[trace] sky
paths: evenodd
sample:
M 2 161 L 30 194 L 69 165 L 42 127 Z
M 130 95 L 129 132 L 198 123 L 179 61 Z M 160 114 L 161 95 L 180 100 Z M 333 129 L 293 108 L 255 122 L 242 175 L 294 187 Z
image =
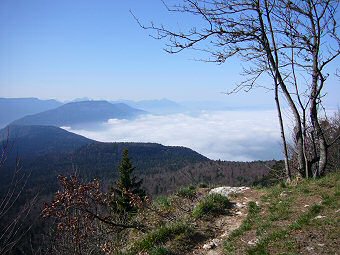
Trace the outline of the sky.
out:
M 0 0 L 0 97 L 36 97 L 44 99 L 53 98 L 60 100 L 68 100 L 85 97 L 96 99 L 130 99 L 134 100 L 167 98 L 178 101 L 199 100 L 227 101 L 231 106 L 250 105 L 269 103 L 273 105 L 272 94 L 262 90 L 228 96 L 223 93 L 232 89 L 236 83 L 241 81 L 243 77 L 239 74 L 242 69 L 242 63 L 236 58 L 230 59 L 222 66 L 195 61 L 198 53 L 189 51 L 174 55 L 164 52 L 165 41 L 155 40 L 149 36 L 149 32 L 140 28 L 131 14 L 130 9 L 145 25 L 152 21 L 158 24 L 166 24 L 173 28 L 182 28 L 198 22 L 192 16 L 178 15 L 168 12 L 160 0 L 150 0 L 146 1 L 128 0 L 121 1 L 113 0 L 60 0 L 56 1 L 40 0 Z M 339 82 L 337 81 L 330 87 L 328 100 L 331 105 L 335 106 L 339 104 Z M 177 1 L 169 0 L 170 4 Z
M 106 99 L 131 99 L 135 100 L 161 98 L 165 97 L 177 100 L 223 98 L 222 92 L 226 90 L 226 82 L 231 78 L 233 71 L 214 65 L 209 66 L 192 60 L 193 55 L 185 54 L 171 56 L 163 51 L 164 43 L 151 38 L 148 32 L 140 28 L 130 12 L 132 11 L 145 22 L 149 22 L 153 20 L 167 23 L 172 19 L 160 0 L 139 1 L 129 0 L 125 1 L 105 0 L 96 1 L 90 0 L 60 0 L 56 1 L 36 0 L 1 0 L 0 5 L 0 52 L 1 56 L 0 65 L 0 92 L 2 96 L 11 97 L 20 97 L 33 96 L 41 98 L 53 98 L 68 100 L 79 97 L 86 97 Z

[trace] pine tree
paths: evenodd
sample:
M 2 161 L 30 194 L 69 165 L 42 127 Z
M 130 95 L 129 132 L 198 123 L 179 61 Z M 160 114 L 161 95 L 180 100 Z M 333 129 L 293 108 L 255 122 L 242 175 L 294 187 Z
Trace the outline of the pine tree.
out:
M 145 191 L 141 188 L 142 180 L 138 180 L 133 174 L 135 168 L 132 164 L 129 158 L 128 151 L 126 148 L 123 152 L 122 159 L 119 168 L 118 167 L 119 173 L 119 178 L 116 184 L 116 188 L 114 188 L 115 194 L 115 198 L 116 210 L 121 213 L 125 212 L 129 213 L 136 212 L 138 208 L 134 203 L 135 198 L 137 198 L 141 201 L 144 201 L 146 195 Z

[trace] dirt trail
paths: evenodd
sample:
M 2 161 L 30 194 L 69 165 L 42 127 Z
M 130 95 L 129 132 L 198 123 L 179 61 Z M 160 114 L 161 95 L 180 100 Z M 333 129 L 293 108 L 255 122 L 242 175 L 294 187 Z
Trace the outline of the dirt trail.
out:
M 247 215 L 247 206 L 248 202 L 253 201 L 258 203 L 262 194 L 258 190 L 248 189 L 229 199 L 233 203 L 233 207 L 230 211 L 230 215 L 226 215 L 212 219 L 209 225 L 214 230 L 215 236 L 209 240 L 199 244 L 190 252 L 186 255 L 219 255 L 223 254 L 223 240 L 225 240 L 233 230 L 238 229 Z

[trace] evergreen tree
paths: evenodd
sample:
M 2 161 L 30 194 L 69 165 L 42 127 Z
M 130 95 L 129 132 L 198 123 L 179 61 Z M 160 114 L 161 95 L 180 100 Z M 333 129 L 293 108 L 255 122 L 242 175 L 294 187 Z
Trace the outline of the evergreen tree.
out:
M 142 201 L 144 201 L 146 195 L 145 191 L 141 188 L 142 180 L 138 180 L 134 175 L 133 177 L 133 172 L 135 169 L 132 164 L 129 158 L 128 151 L 126 148 L 123 152 L 122 159 L 119 168 L 118 167 L 119 173 L 119 178 L 116 184 L 116 188 L 114 188 L 115 194 L 115 198 L 116 208 L 118 212 L 136 212 L 138 208 L 134 203 L 136 199 Z

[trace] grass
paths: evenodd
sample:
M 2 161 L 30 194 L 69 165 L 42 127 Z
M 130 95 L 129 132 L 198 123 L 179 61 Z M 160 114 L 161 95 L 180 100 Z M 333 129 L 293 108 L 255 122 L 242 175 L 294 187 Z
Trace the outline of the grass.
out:
M 202 199 L 194 208 L 192 212 L 192 216 L 196 219 L 201 218 L 205 216 L 218 214 L 222 214 L 226 212 L 229 207 L 230 209 L 230 203 L 227 197 L 223 196 L 219 194 L 209 194 L 209 195 Z
M 176 195 L 183 198 L 187 198 L 191 199 L 195 197 L 196 197 L 196 187 L 192 186 L 190 186 L 182 188 L 177 191 Z
M 301 229 L 305 226 L 309 224 L 313 218 L 314 218 L 322 211 L 323 207 L 323 206 L 316 204 L 315 204 L 306 212 L 308 213 L 301 214 L 298 219 L 289 226 L 290 229 L 297 230 Z
M 253 204 L 248 205 L 249 211 L 248 215 L 240 227 L 240 228 L 232 232 L 224 244 L 224 254 L 246 254 L 250 255 L 263 254 L 298 254 L 306 252 L 306 246 L 313 246 L 314 251 L 319 254 L 334 254 L 338 247 L 340 233 L 339 226 L 340 219 L 336 212 L 340 207 L 340 173 L 338 172 L 316 180 L 304 180 L 296 186 L 284 185 L 279 184 L 268 188 L 262 189 L 266 192 L 262 199 L 261 209 Z M 255 245 L 248 245 L 246 240 L 256 237 L 257 241 Z M 313 242 L 309 241 L 313 235 Z M 320 248 L 317 243 L 323 244 Z
M 187 223 L 179 222 L 175 222 L 177 223 L 168 224 L 160 227 L 148 233 L 139 240 L 135 242 L 129 250 L 128 254 L 137 254 L 143 251 L 147 251 L 152 252 L 149 254 L 170 254 L 168 250 L 161 246 L 168 241 L 176 238 L 179 236 L 189 236 L 193 231 L 191 227 Z
M 157 205 L 160 209 L 169 209 L 171 206 L 171 201 L 169 197 L 165 196 L 159 196 L 159 198 L 158 196 L 154 202 L 156 206 Z

